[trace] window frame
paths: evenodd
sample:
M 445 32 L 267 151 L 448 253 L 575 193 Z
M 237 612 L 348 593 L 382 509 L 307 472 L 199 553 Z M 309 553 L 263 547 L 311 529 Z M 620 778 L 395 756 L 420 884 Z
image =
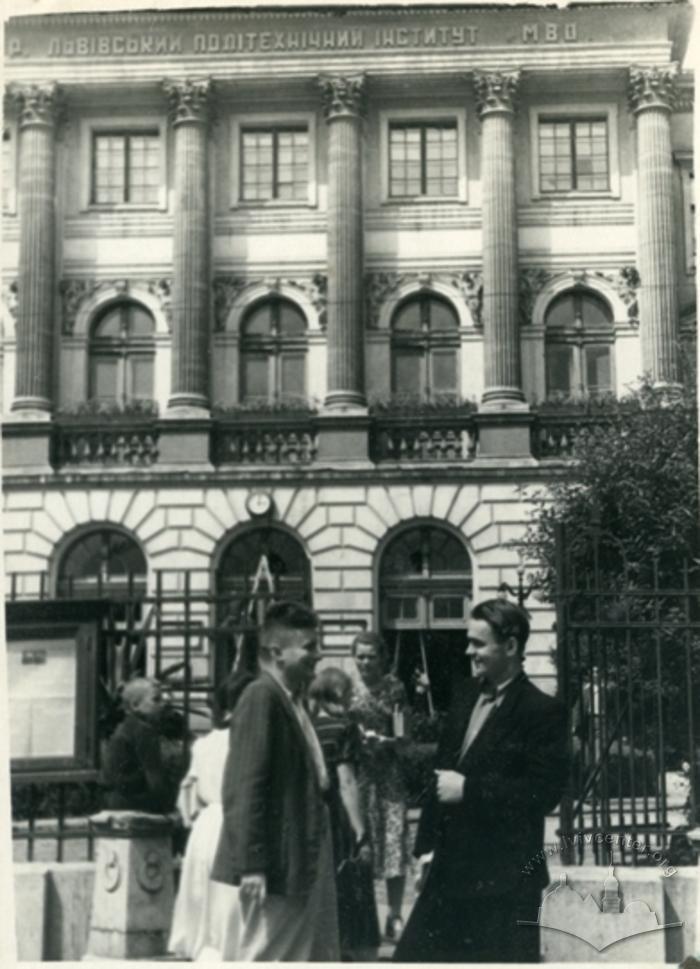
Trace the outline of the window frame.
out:
M 571 399 L 580 400 L 593 399 L 606 394 L 615 393 L 616 385 L 615 350 L 616 336 L 613 309 L 608 305 L 610 316 L 609 326 L 604 327 L 600 325 L 576 328 L 574 324 L 562 327 L 547 325 L 547 315 L 552 305 L 561 297 L 571 294 L 580 300 L 588 295 L 606 302 L 599 293 L 572 288 L 555 295 L 545 310 L 544 321 L 544 361 L 545 393 L 546 397 L 564 392 L 550 389 L 548 375 L 548 350 L 550 346 L 566 346 L 573 347 L 573 362 L 574 380 L 566 396 Z M 609 347 L 610 380 L 608 389 L 592 394 L 587 384 L 586 373 L 586 347 L 603 346 Z
M 530 136 L 531 196 L 533 200 L 547 201 L 552 200 L 594 198 L 620 198 L 620 178 L 618 132 L 618 112 L 617 105 L 609 103 L 555 104 L 532 105 L 529 112 Z M 605 120 L 607 128 L 608 160 L 608 189 L 572 189 L 548 191 L 542 191 L 540 187 L 540 166 L 539 129 L 540 123 L 550 120 L 567 121 L 572 124 L 587 119 Z
M 8 177 L 7 206 L 2 205 L 2 215 L 8 216 L 17 214 L 17 205 L 18 195 L 17 186 L 18 164 L 18 143 L 17 126 L 14 121 L 5 120 L 3 127 L 3 146 L 6 139 L 10 144 L 9 154 Z
M 144 211 L 165 211 L 167 207 L 168 187 L 166 183 L 167 161 L 167 131 L 164 119 L 155 115 L 135 118 L 131 116 L 116 116 L 112 118 L 84 119 L 81 123 L 81 212 Z M 134 135 L 145 134 L 149 132 L 154 133 L 158 136 L 158 185 L 157 201 L 151 203 L 141 202 L 93 202 L 94 145 L 96 137 L 112 133 L 117 134 Z
M 380 134 L 381 204 L 386 205 L 409 205 L 430 203 L 463 204 L 468 203 L 468 180 L 466 135 L 467 113 L 465 108 L 443 109 L 419 108 L 379 111 Z M 432 195 L 404 196 L 397 197 L 390 194 L 390 131 L 392 124 L 409 125 L 429 125 L 436 122 L 450 122 L 454 122 L 456 126 L 457 142 L 457 192 L 454 196 Z
M 88 399 L 94 400 L 114 401 L 120 406 L 140 400 L 153 400 L 155 395 L 156 333 L 156 322 L 149 308 L 134 300 L 124 300 L 113 303 L 102 311 L 90 324 L 87 352 L 88 362 Z M 94 337 L 93 332 L 110 312 L 119 307 L 125 313 L 130 305 L 140 308 L 151 316 L 153 323 L 153 332 L 150 337 L 138 336 L 130 339 L 109 337 Z M 102 359 L 114 358 L 117 362 L 116 377 L 117 393 L 115 398 L 99 397 L 95 394 L 94 360 L 98 357 Z M 129 360 L 148 357 L 152 361 L 153 381 L 150 396 L 138 397 L 133 394 L 133 375 L 128 365 Z
M 396 387 L 395 351 L 398 345 L 408 349 L 421 350 L 420 367 L 420 385 L 416 392 L 422 400 L 427 402 L 441 396 L 454 395 L 455 399 L 459 398 L 461 385 L 460 358 L 461 339 L 459 314 L 456 308 L 445 298 L 433 292 L 412 293 L 403 299 L 393 313 L 389 324 L 390 384 L 392 395 L 401 396 L 404 392 Z M 436 352 L 453 349 L 455 358 L 455 391 L 435 391 L 432 386 L 433 380 L 433 359 Z M 454 315 L 456 323 L 455 329 L 431 330 L 424 307 L 432 301 L 444 304 Z M 415 301 L 420 305 L 421 331 L 395 330 L 395 321 L 404 307 Z
M 271 208 L 307 208 L 316 206 L 318 194 L 316 154 L 317 150 L 316 127 L 316 116 L 313 112 L 291 113 L 240 114 L 231 120 L 231 161 L 230 165 L 231 185 L 230 208 L 247 210 Z M 242 198 L 243 180 L 242 176 L 243 166 L 242 134 L 246 130 L 254 129 L 265 130 L 296 130 L 306 128 L 308 135 L 308 190 L 306 199 L 246 199 Z
M 267 359 L 267 379 L 268 391 L 264 403 L 277 403 L 286 399 L 281 388 L 282 370 L 283 360 L 287 354 L 303 352 L 304 361 L 304 388 L 299 400 L 300 404 L 308 399 L 309 375 L 309 322 L 302 308 L 285 296 L 262 298 L 247 308 L 240 321 L 239 336 L 239 389 L 238 398 L 240 404 L 261 402 L 259 395 L 245 395 L 245 363 L 247 354 L 265 355 Z M 266 335 L 251 336 L 244 333 L 245 324 L 252 314 L 267 303 L 278 305 L 287 303 L 299 312 L 305 322 L 306 328 L 303 335 L 285 336 L 277 332 Z M 290 402 L 293 396 L 288 395 Z

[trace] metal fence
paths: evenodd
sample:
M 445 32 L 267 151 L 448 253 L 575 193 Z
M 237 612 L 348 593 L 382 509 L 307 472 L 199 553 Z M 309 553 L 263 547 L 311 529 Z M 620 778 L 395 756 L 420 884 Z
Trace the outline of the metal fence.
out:
M 611 840 L 617 860 L 640 865 L 673 847 L 674 834 L 698 822 L 698 802 L 700 705 L 696 686 L 700 681 L 700 572 L 695 562 L 666 557 L 630 567 L 613 539 L 595 530 L 570 540 L 561 528 L 557 537 L 557 654 L 560 690 L 569 710 L 569 736 L 573 767 L 572 788 L 561 808 L 561 834 L 565 861 L 609 863 Z
M 120 685 L 134 675 L 156 676 L 168 691 L 172 707 L 180 716 L 181 736 L 173 739 L 171 755 L 181 757 L 184 770 L 192 736 L 210 727 L 210 713 L 207 700 L 215 686 L 224 681 L 233 668 L 244 668 L 254 662 L 258 624 L 272 595 L 269 591 L 211 590 L 211 573 L 205 570 L 174 570 L 157 570 L 150 590 L 145 589 L 143 577 L 131 576 L 94 584 L 93 595 L 104 602 L 105 610 L 101 631 L 97 675 L 98 739 L 102 744 L 118 722 Z M 95 770 L 66 771 L 49 775 L 12 772 L 13 832 L 16 860 L 71 860 L 92 858 L 92 838 L 86 818 L 102 806 L 98 764 Z M 367 625 L 362 613 L 321 611 L 323 653 L 326 658 L 345 654 L 349 640 Z M 9 575 L 7 601 L 52 601 L 46 575 Z M 60 591 L 62 601 L 85 596 L 85 588 L 66 584 Z

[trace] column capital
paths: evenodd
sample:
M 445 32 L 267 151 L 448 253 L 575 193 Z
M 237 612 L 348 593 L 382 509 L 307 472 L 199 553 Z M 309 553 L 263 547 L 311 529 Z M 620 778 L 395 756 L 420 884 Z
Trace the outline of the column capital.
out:
M 169 117 L 173 126 L 185 123 L 192 123 L 207 124 L 210 118 L 212 103 L 212 92 L 213 88 L 211 78 L 202 78 L 198 79 L 186 78 L 184 79 L 167 79 L 163 81 L 163 88 L 169 103 Z
M 503 112 L 513 113 L 515 111 L 517 91 L 520 79 L 520 71 L 492 71 L 484 72 L 476 70 L 473 73 L 473 81 L 476 95 L 478 111 L 481 118 L 490 113 Z
M 677 96 L 677 83 L 678 65 L 674 63 L 666 67 L 630 67 L 629 72 L 629 87 L 628 92 L 630 108 L 632 112 L 636 114 L 645 109 L 659 109 L 669 111 L 673 109 Z
M 10 98 L 16 105 L 19 111 L 19 123 L 20 129 L 30 126 L 54 126 L 59 122 L 63 107 L 62 91 L 56 82 L 27 84 L 13 83 L 9 86 L 8 94 Z
M 364 114 L 366 90 L 366 76 L 362 73 L 353 75 L 343 76 L 321 75 L 316 79 L 321 92 L 326 120 L 329 122 L 339 117 L 360 117 Z

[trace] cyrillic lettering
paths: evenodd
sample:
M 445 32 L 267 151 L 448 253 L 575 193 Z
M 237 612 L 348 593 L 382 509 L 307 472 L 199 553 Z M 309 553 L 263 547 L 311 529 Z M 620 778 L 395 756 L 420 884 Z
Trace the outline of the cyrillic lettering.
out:
M 262 51 L 266 51 L 270 49 L 271 45 L 271 36 L 269 32 L 262 32 L 259 36 L 259 49 Z
M 523 27 L 523 42 L 527 43 L 531 41 L 537 42 L 539 38 L 538 25 L 536 24 L 525 24 Z
M 88 53 L 88 47 L 87 38 L 81 37 L 76 39 L 76 54 L 86 56 Z
M 208 52 L 218 52 L 220 48 L 220 36 L 217 34 L 209 34 L 208 39 Z
M 564 40 L 570 42 L 577 40 L 577 27 L 576 23 L 567 23 L 564 27 Z
M 48 56 L 60 56 L 60 44 L 58 38 L 51 38 L 49 42 L 48 51 Z
M 177 36 L 169 38 L 169 53 L 182 53 L 182 36 L 178 34 Z
M 139 51 L 139 43 L 138 38 L 134 37 L 128 37 L 126 44 L 126 50 L 128 54 L 137 54 Z
M 125 37 L 118 35 L 112 38 L 112 52 L 116 55 L 120 55 L 124 53 Z
M 558 29 L 556 23 L 547 23 L 545 26 L 545 40 L 548 42 L 553 42 L 557 41 L 558 37 Z
M 363 47 L 363 32 L 361 28 L 356 28 L 351 30 L 351 47 Z

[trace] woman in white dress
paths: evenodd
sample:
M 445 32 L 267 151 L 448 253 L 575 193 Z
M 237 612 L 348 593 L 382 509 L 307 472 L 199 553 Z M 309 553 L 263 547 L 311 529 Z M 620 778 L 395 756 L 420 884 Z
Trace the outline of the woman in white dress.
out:
M 236 931 L 239 907 L 238 888 L 211 881 L 210 876 L 217 848 L 222 821 L 221 789 L 229 745 L 228 719 L 234 706 L 244 689 L 253 678 L 251 674 L 243 674 L 217 691 L 216 704 L 224 713 L 221 725 L 193 743 L 189 770 L 182 782 L 177 805 L 185 825 L 191 829 L 181 871 L 168 948 L 174 955 L 193 961 L 222 961 L 226 934 Z

